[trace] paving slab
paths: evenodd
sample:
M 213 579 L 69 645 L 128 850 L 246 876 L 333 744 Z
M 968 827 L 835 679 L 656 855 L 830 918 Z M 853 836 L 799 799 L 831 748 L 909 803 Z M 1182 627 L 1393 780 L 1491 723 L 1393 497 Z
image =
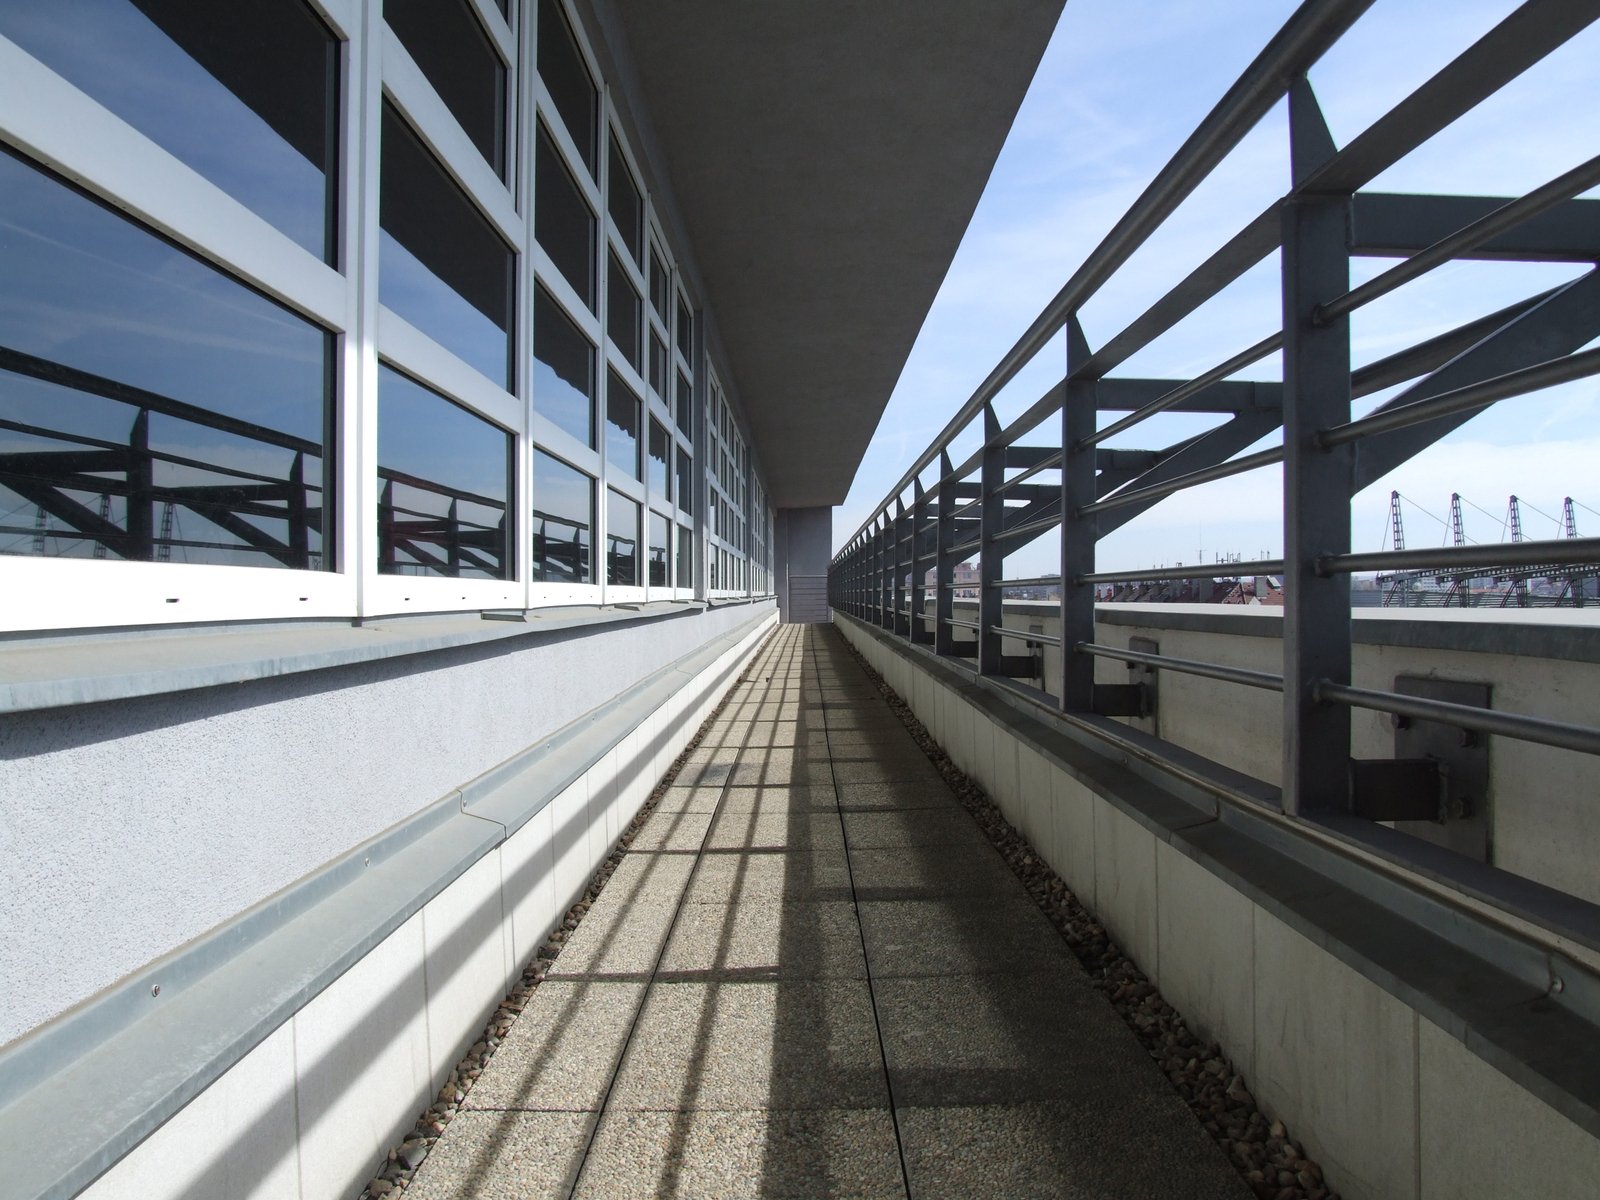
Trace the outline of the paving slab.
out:
M 598 1114 L 583 1112 L 467 1112 L 458 1114 L 435 1145 L 404 1195 L 422 1200 L 559 1200 L 568 1196 L 584 1162 Z
M 845 835 L 851 849 L 905 849 L 921 847 L 947 847 L 974 854 L 981 849 L 991 849 L 992 845 L 965 810 L 956 807 L 948 809 L 861 811 L 846 811 L 842 816 Z
M 711 850 L 797 849 L 844 850 L 844 836 L 837 813 L 793 812 L 782 814 L 768 814 L 753 812 L 722 812 L 717 815 L 706 839 L 706 849 Z
M 852 898 L 850 866 L 842 849 L 823 849 L 704 853 L 684 898 L 690 903 L 726 904 L 736 901 L 793 900 L 847 900 Z
M 835 787 L 838 808 L 850 811 L 898 810 L 937 808 L 955 811 L 961 808 L 959 800 L 943 780 L 935 782 L 923 781 L 862 782 L 837 783 Z
M 866 978 L 867 969 L 855 907 L 850 901 L 765 901 L 744 899 L 728 905 L 694 904 L 681 913 L 659 964 L 657 977 L 675 980 Z
M 1014 897 L 1018 886 L 1017 878 L 997 852 L 977 853 L 940 847 L 897 848 L 876 850 L 851 847 L 849 858 L 855 881 L 855 897 L 861 902 L 993 895 Z
M 721 809 L 722 814 L 757 813 L 763 815 L 785 815 L 797 812 L 836 812 L 839 806 L 838 793 L 832 785 L 804 784 L 763 786 L 730 786 L 723 795 Z
M 1068 969 L 1082 972 L 1057 931 L 1028 898 L 1000 893 L 859 902 L 859 917 L 872 977 L 937 976 L 956 974 L 1024 974 Z
M 480 1110 L 596 1110 L 600 1109 L 645 996 L 646 983 L 547 980 L 539 987 L 465 1099 L 465 1108 Z

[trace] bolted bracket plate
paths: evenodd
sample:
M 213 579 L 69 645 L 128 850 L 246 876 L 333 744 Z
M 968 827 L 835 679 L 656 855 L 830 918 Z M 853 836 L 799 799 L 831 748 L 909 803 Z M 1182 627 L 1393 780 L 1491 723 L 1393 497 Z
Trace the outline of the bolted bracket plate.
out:
M 1143 717 L 1149 714 L 1149 694 L 1145 685 L 1136 683 L 1132 684 L 1110 685 L 1096 683 L 1093 689 L 1093 711 L 1098 715 L 1112 717 Z
M 1396 820 L 1395 828 L 1483 862 L 1491 861 L 1491 825 L 1489 740 L 1488 736 L 1437 722 L 1394 717 L 1394 751 L 1396 758 L 1430 758 L 1443 765 L 1445 786 L 1441 814 L 1430 820 Z M 1396 693 L 1484 708 L 1491 707 L 1491 685 L 1402 675 L 1395 677 Z
M 1159 736 L 1158 718 L 1159 712 L 1159 671 L 1149 664 L 1127 663 L 1129 680 L 1146 688 L 1145 711 L 1139 715 L 1140 719 L 1139 728 L 1154 736 Z M 1129 650 L 1158 656 L 1160 652 L 1159 642 L 1154 638 L 1143 636 L 1132 636 L 1129 640 Z

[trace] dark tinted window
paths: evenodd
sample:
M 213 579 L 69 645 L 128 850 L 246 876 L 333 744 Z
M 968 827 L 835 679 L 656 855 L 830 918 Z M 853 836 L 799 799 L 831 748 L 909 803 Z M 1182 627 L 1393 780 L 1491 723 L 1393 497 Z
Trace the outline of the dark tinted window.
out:
M 639 446 L 640 400 L 615 372 L 611 370 L 608 374 L 607 401 L 607 419 L 605 433 L 605 453 L 608 461 L 631 477 L 640 478 Z
M 540 0 L 537 68 L 569 133 L 576 144 L 591 175 L 597 175 L 598 91 L 588 71 L 558 0 Z
M 670 322 L 670 282 L 668 270 L 664 260 L 658 250 L 652 245 L 650 260 L 649 293 L 652 305 L 665 324 Z
M 452 181 L 389 102 L 383 105 L 380 199 L 380 302 L 503 387 L 510 387 L 510 337 L 513 254 L 460 188 Z
M 648 553 L 648 584 L 653 587 L 664 587 L 669 585 L 670 552 L 669 539 L 670 524 L 667 518 L 653 512 L 648 515 L 649 536 Z
M 676 504 L 683 510 L 692 514 L 694 510 L 695 492 L 693 485 L 692 458 L 681 448 L 677 450 L 676 465 Z
M 667 384 L 667 346 L 652 328 L 649 335 L 649 386 L 656 394 L 664 399 L 668 399 Z
M 0 0 L 0 32 L 317 256 L 334 262 L 338 42 L 302 0 L 235 0 L 226 4 L 179 0 Z
M 677 313 L 676 337 L 678 347 L 686 362 L 693 364 L 692 316 L 689 307 L 680 296 L 676 305 Z
M 650 422 L 648 453 L 648 486 L 653 496 L 670 499 L 669 484 L 670 459 L 672 451 L 670 439 L 665 428 L 653 418 Z
M 676 374 L 676 399 L 675 414 L 678 427 L 688 437 L 694 437 L 692 387 L 688 376 L 679 370 Z
M 595 350 L 586 337 L 542 288 L 536 285 L 534 296 L 534 360 L 533 401 L 535 410 L 587 446 L 594 446 L 593 405 L 595 378 Z
M 461 126 L 497 174 L 504 178 L 506 166 L 505 129 L 507 70 L 468 0 L 384 0 L 384 18 Z
M 0 151 L 0 553 L 307 568 L 326 567 L 333 500 L 323 489 L 332 389 L 332 336 L 20 158 Z
M 378 406 L 379 569 L 380 573 L 508 579 L 510 551 L 507 499 L 511 490 L 511 435 L 385 365 L 380 367 Z
M 607 582 L 616 585 L 636 585 L 641 583 L 639 565 L 640 509 L 638 504 L 616 492 L 607 489 Z
M 610 264 L 607 301 L 607 328 L 610 338 L 631 365 L 642 373 L 641 353 L 642 313 L 641 300 L 616 255 L 612 252 L 608 256 Z
M 594 482 L 589 476 L 536 449 L 533 462 L 533 580 L 547 582 L 586 583 L 593 581 L 591 558 L 592 533 L 594 518 Z
M 644 266 L 643 235 L 643 203 L 641 195 L 614 137 L 610 143 L 607 207 L 620 237 L 638 264 Z
M 676 555 L 677 565 L 675 586 L 681 588 L 690 588 L 694 587 L 693 574 L 693 548 L 694 542 L 692 530 L 679 525 L 677 529 L 677 551 Z
M 535 238 L 592 311 L 595 307 L 597 223 L 593 213 L 543 125 L 538 130 L 536 154 Z

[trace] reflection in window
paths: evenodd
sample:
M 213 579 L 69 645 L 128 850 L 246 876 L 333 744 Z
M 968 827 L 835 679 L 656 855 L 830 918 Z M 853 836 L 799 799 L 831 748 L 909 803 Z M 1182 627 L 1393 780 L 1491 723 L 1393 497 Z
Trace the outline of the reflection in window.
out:
M 379 298 L 381 303 L 501 386 L 511 387 L 511 325 L 514 254 L 456 183 L 447 174 L 388 101 L 383 106 L 381 141 Z
M 608 372 L 607 401 L 607 418 L 605 434 L 605 450 L 607 461 L 632 478 L 640 478 L 639 443 L 640 401 L 614 370 Z
M 595 276 L 597 223 L 594 215 L 545 128 L 541 123 L 538 133 L 535 161 L 535 239 L 592 312 L 596 306 Z
M 670 322 L 670 287 L 669 274 L 665 261 L 657 248 L 652 244 L 650 259 L 649 293 L 652 306 L 664 323 Z
M 669 587 L 669 550 L 670 524 L 667 518 L 651 511 L 648 517 L 649 531 L 648 560 L 648 584 L 653 587 Z
M 303 0 L 235 0 L 227 4 L 201 4 L 185 0 L 0 0 L 0 32 L 325 262 L 335 262 L 338 84 L 338 42 Z
M 637 264 L 644 266 L 643 230 L 643 201 L 639 188 L 635 183 L 614 134 L 610 142 L 608 186 L 608 209 L 619 236 Z
M 615 252 L 608 254 L 609 264 L 607 303 L 608 313 L 607 330 L 611 339 L 634 369 L 642 373 L 641 355 L 642 307 L 640 298 Z
M 692 530 L 685 526 L 677 525 L 676 582 L 675 586 L 679 588 L 693 588 L 693 550 L 694 542 Z
M 692 388 L 689 377 L 679 370 L 676 374 L 676 405 L 675 412 L 677 425 L 686 437 L 694 438 Z
M 652 418 L 650 422 L 648 453 L 648 486 L 653 496 L 665 499 L 669 498 L 671 443 L 666 428 Z
M 640 508 L 638 504 L 618 493 L 607 489 L 607 583 L 615 585 L 634 586 L 640 583 L 638 543 L 639 543 Z
M 534 356 L 533 401 L 535 411 L 587 446 L 593 447 L 593 405 L 595 374 L 595 350 L 583 333 L 565 314 L 545 290 L 536 283 L 534 294 Z
M 597 175 L 598 89 L 589 73 L 559 0 L 540 0 L 537 69 L 569 134 L 576 145 L 591 176 Z
M 680 447 L 677 452 L 676 465 L 676 500 L 678 507 L 693 515 L 695 491 L 692 485 L 692 460 L 688 454 Z
M 323 488 L 332 394 L 332 336 L 18 157 L 0 151 L 0 535 L 0 554 L 313 568 L 329 567 L 332 501 Z
M 649 335 L 649 385 L 655 394 L 664 399 L 669 398 L 666 387 L 667 375 L 667 346 L 653 328 Z
M 594 515 L 594 483 L 591 477 L 535 448 L 533 464 L 533 580 L 543 582 L 592 583 L 591 550 Z
M 481 154 L 502 180 L 506 174 L 506 103 L 508 73 L 469 0 L 383 0 L 384 19 Z
M 510 552 L 507 501 L 510 492 L 512 435 L 385 365 L 380 365 L 377 425 L 379 572 L 393 574 L 509 579 Z
M 680 294 L 677 304 L 677 314 L 676 335 L 678 349 L 687 363 L 693 364 L 693 354 L 692 319 L 690 310 L 684 298 Z

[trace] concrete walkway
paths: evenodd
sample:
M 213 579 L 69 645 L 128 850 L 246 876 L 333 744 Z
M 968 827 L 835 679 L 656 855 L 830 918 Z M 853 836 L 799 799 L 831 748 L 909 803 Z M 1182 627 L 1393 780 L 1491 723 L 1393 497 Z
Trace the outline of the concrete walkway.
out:
M 828 626 L 781 626 L 715 721 L 417 1175 L 411 1198 L 630 1197 L 1246 1197 L 1250 1194 L 1111 1009 Z

